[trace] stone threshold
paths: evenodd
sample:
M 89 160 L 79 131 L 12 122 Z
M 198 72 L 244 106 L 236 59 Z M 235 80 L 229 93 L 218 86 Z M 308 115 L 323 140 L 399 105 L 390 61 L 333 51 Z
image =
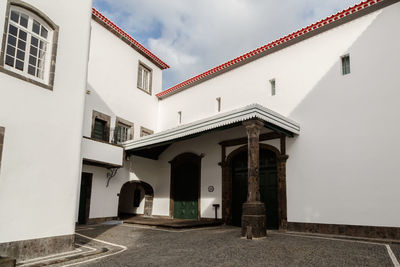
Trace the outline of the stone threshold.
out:
M 162 228 L 181 229 L 195 228 L 215 226 L 219 226 L 223 224 L 222 220 L 208 219 L 193 220 L 185 219 L 175 219 L 167 218 L 149 217 L 136 216 L 123 220 L 124 223 L 129 224 L 135 224 L 140 225 L 153 226 Z

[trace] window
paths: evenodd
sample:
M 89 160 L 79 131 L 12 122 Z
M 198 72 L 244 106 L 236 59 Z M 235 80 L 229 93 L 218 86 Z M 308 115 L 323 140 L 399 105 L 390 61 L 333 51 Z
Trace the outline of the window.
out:
M 96 118 L 94 124 L 93 134 L 93 138 L 100 140 L 106 141 L 106 121 L 104 121 L 100 119 Z
M 92 130 L 91 137 L 94 139 L 102 141 L 109 142 L 110 125 L 111 117 L 102 113 L 95 111 L 93 111 L 92 122 Z
M 350 73 L 350 56 L 348 55 L 346 55 L 341 57 L 342 67 L 342 75 L 346 75 Z
M 217 111 L 220 112 L 221 110 L 221 97 L 218 97 L 216 98 L 217 102 Z
M 133 139 L 133 131 L 134 127 L 133 123 L 130 122 L 121 118 L 117 117 L 114 132 L 114 139 L 113 143 L 121 143 Z
M 152 70 L 141 62 L 139 62 L 138 73 L 138 78 L 137 87 L 142 90 L 146 92 L 151 95 L 152 77 Z
M 143 127 L 141 127 L 140 131 L 140 135 L 141 137 L 153 134 L 154 133 L 153 131 Z
M 276 94 L 276 83 L 275 79 L 271 79 L 273 80 L 270 80 L 271 96 L 277 95 Z
M 178 123 L 181 124 L 182 122 L 182 112 L 180 111 L 178 111 Z
M 14 4 L 9 5 L 8 10 L 8 19 L 6 22 L 6 38 L 3 39 L 3 48 L 1 64 L 1 71 L 49 89 L 52 89 L 54 78 L 55 65 L 50 63 L 55 61 L 55 51 L 52 44 L 57 42 L 58 34 L 58 27 L 43 14 L 43 18 L 36 15 L 41 13 L 41 12 L 25 3 L 19 1 Z
M 1 167 L 2 153 L 4 139 L 5 129 L 4 127 L 0 127 L 0 169 L 1 171 Z

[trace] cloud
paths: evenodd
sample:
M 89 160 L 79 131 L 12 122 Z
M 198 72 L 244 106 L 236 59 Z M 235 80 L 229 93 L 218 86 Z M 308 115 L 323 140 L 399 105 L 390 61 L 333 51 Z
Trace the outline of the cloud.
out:
M 164 89 L 208 69 L 305 26 L 359 2 L 359 0 L 280 0 L 205 0 L 199 1 L 187 0 L 95 0 L 94 4 L 96 8 L 108 15 L 111 19 L 171 66 L 171 69 L 164 71 L 164 78 L 163 85 Z

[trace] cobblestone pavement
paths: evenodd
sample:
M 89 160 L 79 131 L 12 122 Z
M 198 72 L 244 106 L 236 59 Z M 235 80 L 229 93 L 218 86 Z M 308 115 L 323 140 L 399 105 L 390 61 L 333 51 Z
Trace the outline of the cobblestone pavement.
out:
M 110 249 L 114 255 L 96 260 L 94 256 L 87 262 L 75 266 L 157 266 L 392 266 L 396 267 L 396 260 L 400 259 L 400 245 L 390 245 L 392 252 L 398 258 L 393 260 L 389 255 L 388 250 L 385 244 L 371 243 L 360 241 L 324 238 L 290 234 L 285 234 L 274 232 L 269 233 L 267 238 L 256 240 L 248 240 L 240 238 L 240 228 L 224 226 L 219 227 L 182 230 L 166 230 L 126 224 L 115 226 L 95 226 L 77 232 L 83 235 L 127 247 L 125 251 L 117 247 Z

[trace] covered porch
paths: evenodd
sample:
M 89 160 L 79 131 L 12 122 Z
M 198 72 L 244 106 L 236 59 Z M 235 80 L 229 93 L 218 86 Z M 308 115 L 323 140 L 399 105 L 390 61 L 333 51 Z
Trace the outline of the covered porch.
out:
M 266 202 L 270 198 L 268 189 L 270 182 L 262 180 L 260 186 L 260 149 L 261 151 L 261 160 L 267 162 L 273 162 L 273 166 L 265 166 L 261 168 L 262 177 L 274 177 L 275 183 L 277 229 L 287 230 L 286 187 L 286 138 L 290 138 L 299 134 L 300 128 L 297 123 L 256 103 L 242 108 L 223 113 L 204 119 L 183 125 L 123 144 L 128 156 L 151 159 L 155 161 L 168 160 L 169 166 L 169 177 L 158 177 L 158 179 L 170 179 L 169 218 L 190 219 L 204 219 L 203 212 L 206 201 L 204 196 L 214 195 L 213 203 L 206 203 L 209 207 L 208 212 L 218 209 L 219 218 L 226 224 L 232 224 L 235 218 L 239 218 L 242 229 L 242 236 L 255 237 L 265 236 L 268 219 L 268 210 L 262 201 Z M 237 180 L 243 177 L 236 167 L 240 155 L 242 160 L 240 164 L 244 165 L 246 174 L 246 184 L 238 185 Z M 245 189 L 244 198 L 238 200 L 235 188 Z M 172 150 L 178 151 L 177 144 L 185 144 L 180 146 L 179 152 L 167 153 Z M 215 186 L 211 185 L 210 181 L 215 181 Z M 206 215 L 207 219 L 215 216 Z M 238 205 L 242 207 L 237 213 Z M 267 143 L 272 141 L 274 145 Z

